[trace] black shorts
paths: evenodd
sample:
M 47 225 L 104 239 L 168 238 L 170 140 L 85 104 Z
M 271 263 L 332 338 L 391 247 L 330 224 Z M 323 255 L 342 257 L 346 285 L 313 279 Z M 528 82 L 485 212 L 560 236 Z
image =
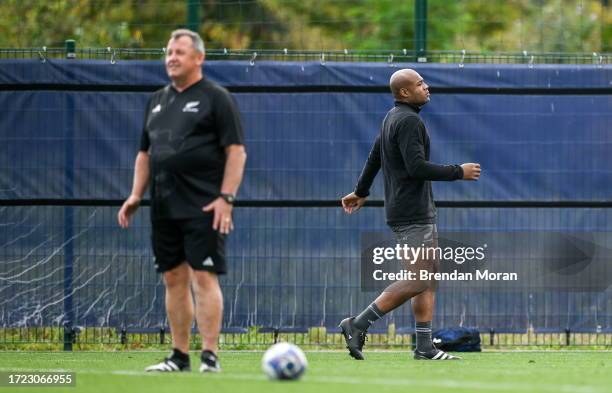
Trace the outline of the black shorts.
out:
M 437 225 L 435 224 L 410 224 L 406 225 L 402 225 L 390 226 L 395 235 L 398 243 L 402 244 L 406 244 L 411 247 L 432 246 L 438 240 Z
M 226 274 L 225 250 L 224 250 L 225 236 L 212 229 L 213 214 L 206 214 L 202 218 L 184 219 L 161 219 L 152 221 L 152 242 L 155 259 L 156 270 L 160 273 L 171 270 L 185 261 L 195 270 L 201 270 L 214 272 L 218 274 Z

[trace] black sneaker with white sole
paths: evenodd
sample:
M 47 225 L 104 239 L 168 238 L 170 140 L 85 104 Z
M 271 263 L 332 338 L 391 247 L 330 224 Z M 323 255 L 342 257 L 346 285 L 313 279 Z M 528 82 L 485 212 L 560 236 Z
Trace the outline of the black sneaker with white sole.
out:
M 423 352 L 416 350 L 414 352 L 414 359 L 419 360 L 461 360 L 461 358 L 447 353 L 434 347 L 431 351 Z
M 363 331 L 355 327 L 353 323 L 354 317 L 350 317 L 352 318 L 347 318 L 341 321 L 339 326 L 342 330 L 342 333 L 345 339 L 346 347 L 349 351 L 350 356 L 358 360 L 364 360 L 364 357 L 362 353 L 363 347 L 367 338 L 367 331 Z
M 191 370 L 189 361 L 185 362 L 175 357 L 170 356 L 165 358 L 162 362 L 150 366 L 145 368 L 145 372 L 187 372 Z
M 201 365 L 199 371 L 204 373 L 209 372 L 219 373 L 221 370 L 220 364 L 217 355 L 213 352 L 208 350 L 204 350 L 201 354 Z

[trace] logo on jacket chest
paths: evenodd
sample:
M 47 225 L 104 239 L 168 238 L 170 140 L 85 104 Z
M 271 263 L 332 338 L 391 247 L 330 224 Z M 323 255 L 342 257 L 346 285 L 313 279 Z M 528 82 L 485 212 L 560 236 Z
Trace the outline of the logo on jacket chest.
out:
M 200 103 L 200 101 L 192 101 L 186 103 L 182 110 L 184 112 L 190 112 L 195 113 L 199 112 L 199 108 L 198 107 Z

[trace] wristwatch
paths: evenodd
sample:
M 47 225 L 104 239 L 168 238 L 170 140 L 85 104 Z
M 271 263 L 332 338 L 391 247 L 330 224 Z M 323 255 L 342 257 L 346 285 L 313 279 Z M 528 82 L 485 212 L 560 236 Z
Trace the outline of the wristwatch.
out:
M 229 204 L 233 204 L 235 201 L 235 195 L 228 193 L 221 193 L 220 196 L 222 198 Z

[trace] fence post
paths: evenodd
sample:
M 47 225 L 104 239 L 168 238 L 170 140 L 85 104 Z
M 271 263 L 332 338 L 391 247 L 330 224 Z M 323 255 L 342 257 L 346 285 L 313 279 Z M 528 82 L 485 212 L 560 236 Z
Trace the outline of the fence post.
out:
M 200 0 L 187 0 L 187 28 L 197 33 L 199 29 L 200 19 L 199 14 L 200 4 Z
M 415 20 L 414 31 L 415 61 L 420 62 L 426 62 L 427 60 L 427 12 L 427 0 L 415 0 Z
M 73 337 L 74 333 L 73 328 L 75 318 L 73 300 L 73 287 L 74 233 L 74 211 L 72 206 L 65 206 L 64 211 L 64 300 L 63 304 L 64 310 L 64 320 L 63 324 L 64 330 L 64 351 L 72 351 Z M 72 199 L 74 196 L 74 98 L 68 95 L 66 98 L 65 117 L 66 115 L 65 132 L 65 151 L 64 162 L 65 170 L 64 174 L 65 178 L 65 199 Z
M 67 39 L 69 40 L 65 40 L 65 46 L 66 58 L 69 59 L 75 59 L 76 57 L 76 44 L 75 40 L 71 39 Z

